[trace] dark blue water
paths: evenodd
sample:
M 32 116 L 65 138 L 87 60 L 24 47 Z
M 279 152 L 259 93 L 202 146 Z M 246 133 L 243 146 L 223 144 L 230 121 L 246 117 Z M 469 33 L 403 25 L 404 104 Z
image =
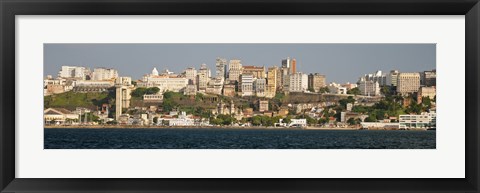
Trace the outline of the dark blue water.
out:
M 436 131 L 374 131 L 362 130 L 358 131 L 318 130 L 279 130 L 203 129 L 44 129 L 44 149 L 435 149 L 436 145 Z

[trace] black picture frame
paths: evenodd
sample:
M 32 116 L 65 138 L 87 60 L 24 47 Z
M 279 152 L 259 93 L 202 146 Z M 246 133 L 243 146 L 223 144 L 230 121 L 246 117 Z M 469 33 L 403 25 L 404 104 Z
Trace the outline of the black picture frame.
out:
M 4 0 L 0 0 L 1 21 L 0 76 L 0 189 L 4 192 L 214 192 L 218 193 L 223 192 L 479 192 L 479 161 L 478 102 L 479 68 L 480 4 L 478 0 L 296 0 L 138 0 Z M 466 23 L 466 93 L 466 153 L 466 176 L 462 179 L 27 179 L 15 177 L 15 27 L 15 15 L 233 15 L 240 15 L 465 15 Z

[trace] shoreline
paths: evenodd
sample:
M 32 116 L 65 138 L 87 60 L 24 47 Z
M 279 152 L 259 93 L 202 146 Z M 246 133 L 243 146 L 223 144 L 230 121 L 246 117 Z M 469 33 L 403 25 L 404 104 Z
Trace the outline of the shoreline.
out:
M 342 131 L 357 131 L 361 130 L 382 131 L 387 131 L 398 130 L 400 129 L 384 128 L 378 128 L 362 129 L 358 127 L 321 127 L 309 126 L 301 128 L 289 127 L 274 127 L 252 126 L 248 127 L 234 126 L 136 126 L 126 125 L 120 127 L 116 125 L 108 126 L 110 125 L 87 125 L 63 126 L 57 125 L 59 126 L 44 126 L 44 129 L 222 129 L 226 130 L 231 129 L 254 130 L 319 130 Z M 411 129 L 405 131 L 429 131 L 426 129 Z
M 262 130 L 359 130 L 359 128 L 349 127 L 345 128 L 327 127 L 306 127 L 302 128 L 288 127 L 271 127 L 257 126 L 259 127 L 252 126 L 248 127 L 236 126 L 135 126 L 127 125 L 123 126 L 111 125 L 113 126 L 105 125 L 60 125 L 56 126 L 44 126 L 44 129 L 227 129 L 236 129 L 253 130 L 257 129 Z

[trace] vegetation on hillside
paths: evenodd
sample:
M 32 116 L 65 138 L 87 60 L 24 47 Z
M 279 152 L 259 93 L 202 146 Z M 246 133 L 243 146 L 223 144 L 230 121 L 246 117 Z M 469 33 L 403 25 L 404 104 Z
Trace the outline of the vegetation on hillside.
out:
M 99 108 L 104 104 L 114 104 L 115 98 L 115 90 L 113 89 L 107 92 L 95 93 L 79 93 L 71 91 L 59 94 L 56 94 L 44 97 L 44 108 L 65 108 L 69 110 L 74 110 L 78 107 L 82 107 L 91 109 L 95 109 Z

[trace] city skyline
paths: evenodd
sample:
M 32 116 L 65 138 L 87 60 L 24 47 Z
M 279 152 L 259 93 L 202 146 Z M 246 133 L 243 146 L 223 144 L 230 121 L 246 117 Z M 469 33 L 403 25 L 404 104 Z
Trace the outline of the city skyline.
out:
M 206 64 L 214 76 L 215 72 L 215 61 L 217 57 L 226 58 L 227 60 L 240 59 L 243 65 L 250 65 L 270 67 L 275 66 L 281 66 L 281 60 L 288 57 L 297 59 L 297 71 L 305 73 L 320 73 L 326 75 L 328 82 L 356 82 L 361 75 L 372 73 L 378 70 L 386 73 L 394 69 L 403 72 L 418 72 L 436 69 L 436 44 L 430 44 L 44 44 L 44 76 L 51 75 L 56 76 L 58 71 L 63 65 L 78 66 L 84 66 L 92 69 L 100 67 L 117 69 L 120 76 L 130 76 L 134 79 L 139 79 L 144 75 L 150 73 L 152 69 L 156 68 L 160 71 L 167 69 L 176 73 L 181 73 L 188 67 L 199 68 L 202 63 Z

